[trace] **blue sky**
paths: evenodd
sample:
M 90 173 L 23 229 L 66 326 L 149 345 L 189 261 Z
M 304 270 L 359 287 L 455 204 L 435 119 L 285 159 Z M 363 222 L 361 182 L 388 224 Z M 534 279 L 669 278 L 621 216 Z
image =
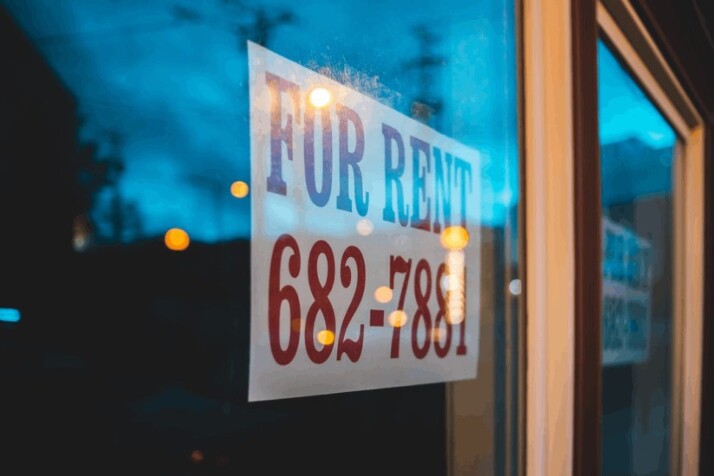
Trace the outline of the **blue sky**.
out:
M 100 143 L 100 154 L 119 153 L 127 165 L 120 186 L 123 198 L 137 205 L 146 235 L 159 235 L 172 226 L 184 227 L 195 240 L 213 241 L 250 234 L 250 200 L 237 200 L 228 193 L 232 180 L 250 180 L 250 161 L 248 143 L 247 60 L 239 28 L 252 22 L 251 6 L 262 5 L 278 12 L 291 4 L 295 22 L 275 28 L 268 48 L 313 69 L 328 67 L 355 88 L 405 113 L 418 90 L 417 77 L 403 65 L 419 52 L 411 28 L 424 22 L 440 39 L 433 52 L 446 57 L 446 64 L 433 78 L 432 90 L 446 102 L 441 132 L 479 150 L 483 158 L 481 219 L 485 225 L 502 226 L 509 207 L 518 202 L 518 171 L 516 62 L 513 4 L 507 0 L 455 0 L 447 4 L 401 0 L 387 2 L 314 0 L 301 2 L 208 0 L 201 2 L 174 0 L 1 0 L 76 97 L 84 122 L 80 137 Z M 110 139 L 114 135 L 122 141 L 115 152 Z
M 601 40 L 598 46 L 599 101 L 600 141 L 603 146 L 600 156 L 601 166 L 601 192 L 603 204 L 608 205 L 631 202 L 646 195 L 672 193 L 672 166 L 676 136 L 674 131 L 634 79 L 623 67 L 606 45 Z
M 640 87 L 618 61 L 610 50 L 603 42 L 598 41 L 598 65 L 600 140 L 602 144 L 617 142 L 634 136 L 653 148 L 672 146 L 676 138 L 673 130 Z

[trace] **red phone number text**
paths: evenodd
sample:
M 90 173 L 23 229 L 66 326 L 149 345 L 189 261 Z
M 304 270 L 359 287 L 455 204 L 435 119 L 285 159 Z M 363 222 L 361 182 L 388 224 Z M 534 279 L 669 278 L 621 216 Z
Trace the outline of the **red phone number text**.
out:
M 292 325 L 300 320 L 303 310 L 299 295 L 295 287 L 289 284 L 281 285 L 282 260 L 287 259 L 287 270 L 292 278 L 299 278 L 303 271 L 301 251 L 295 237 L 285 233 L 277 239 L 271 255 L 268 291 L 268 326 L 270 349 L 275 362 L 281 365 L 288 365 L 294 360 L 301 342 L 301 331 L 304 331 L 304 345 L 309 359 L 316 364 L 322 364 L 330 358 L 336 347 L 336 358 L 339 362 L 345 355 L 351 362 L 357 362 L 362 354 L 364 343 L 364 324 L 359 324 L 358 338 L 353 340 L 346 337 L 348 328 L 363 298 L 366 282 L 366 267 L 362 252 L 356 246 L 348 246 L 341 255 L 339 269 L 331 245 L 323 240 L 316 241 L 308 252 L 306 271 L 311 297 L 303 325 Z M 446 357 L 451 349 L 453 327 L 458 327 L 459 341 L 455 348 L 456 355 L 464 355 L 468 352 L 465 341 L 466 327 L 465 313 L 458 324 L 451 324 L 446 320 L 447 311 L 446 298 L 440 284 L 446 272 L 446 265 L 440 262 L 434 277 L 429 262 L 425 259 L 419 259 L 415 265 L 414 279 L 410 281 L 414 260 L 391 254 L 389 262 L 389 287 L 394 290 L 397 276 L 402 275 L 402 285 L 396 309 L 402 312 L 411 283 L 417 309 L 413 316 L 411 328 L 411 348 L 415 358 L 422 359 L 429 354 L 433 340 L 435 354 L 441 358 Z M 338 270 L 341 284 L 346 290 L 356 280 L 353 296 L 341 321 L 339 333 L 337 337 L 337 317 L 330 297 Z M 285 301 L 288 305 L 291 324 L 287 346 L 281 345 L 281 307 Z M 400 357 L 400 341 L 402 324 L 393 325 L 390 356 L 393 360 Z M 338 338 L 328 342 L 315 342 L 318 317 L 324 324 L 324 329 Z M 327 262 L 327 275 L 322 282 L 318 275 L 318 261 L 321 255 Z M 437 311 L 433 316 L 428 304 L 433 287 L 436 291 Z M 419 338 L 420 326 L 426 331 L 423 338 Z

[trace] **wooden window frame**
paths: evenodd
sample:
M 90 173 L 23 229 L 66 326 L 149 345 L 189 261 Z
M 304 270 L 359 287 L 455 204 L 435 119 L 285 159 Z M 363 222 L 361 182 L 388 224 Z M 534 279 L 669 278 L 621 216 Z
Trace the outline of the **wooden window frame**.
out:
M 525 208 L 526 359 L 526 403 L 525 408 L 526 430 L 525 466 L 527 476 L 554 476 L 571 474 L 573 455 L 575 296 L 573 284 L 575 280 L 574 147 L 571 6 L 571 0 L 523 0 L 523 100 L 525 180 L 523 195 Z
M 616 49 L 618 54 L 677 133 L 680 142 L 673 180 L 674 190 L 674 266 L 673 347 L 672 369 L 673 383 L 671 429 L 671 462 L 670 473 L 686 476 L 698 474 L 702 370 L 704 279 L 704 122 L 641 20 L 629 0 L 602 0 L 597 6 L 597 20 L 602 33 Z
M 532 475 L 600 474 L 601 376 L 601 279 L 599 151 L 597 104 L 597 32 L 605 34 L 652 99 L 674 127 L 682 143 L 674 177 L 675 203 L 674 340 L 673 373 L 672 461 L 671 474 L 696 475 L 699 457 L 702 348 L 704 233 L 704 123 L 628 0 L 523 0 L 524 161 L 525 274 L 527 338 L 525 474 Z

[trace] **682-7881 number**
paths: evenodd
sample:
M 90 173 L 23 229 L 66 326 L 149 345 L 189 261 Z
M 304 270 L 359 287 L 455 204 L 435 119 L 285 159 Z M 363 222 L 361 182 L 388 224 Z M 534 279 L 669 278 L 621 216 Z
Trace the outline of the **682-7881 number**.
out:
M 316 241 L 309 251 L 306 270 L 312 301 L 307 309 L 303 326 L 300 318 L 302 311 L 299 294 L 292 284 L 281 285 L 281 274 L 283 258 L 287 251 L 291 253 L 287 258 L 287 271 L 293 279 L 299 278 L 302 270 L 301 250 L 295 238 L 289 234 L 283 234 L 276 241 L 271 255 L 268 291 L 268 328 L 270 349 L 275 362 L 280 365 L 288 365 L 293 361 L 300 345 L 300 331 L 304 329 L 304 343 L 308 358 L 315 364 L 322 364 L 328 360 L 336 347 L 336 359 L 340 361 L 344 355 L 352 362 L 357 362 L 362 354 L 364 343 L 364 324 L 359 324 L 358 338 L 353 340 L 346 337 L 348 329 L 362 300 L 366 284 L 366 267 L 363 253 L 355 246 L 348 246 L 341 256 L 339 266 L 340 283 L 346 289 L 352 286 L 353 276 L 356 281 L 353 295 L 342 319 L 338 336 L 335 310 L 330 299 L 330 294 L 335 284 L 337 271 L 335 254 L 330 244 L 323 240 Z M 449 321 L 447 310 L 447 300 L 441 286 L 442 280 L 447 272 L 445 263 L 439 263 L 434 279 L 429 262 L 421 258 L 416 264 L 413 283 L 413 294 L 416 304 L 411 327 L 411 347 L 415 358 L 422 359 L 428 355 L 433 341 L 435 354 L 440 358 L 446 357 L 451 349 L 453 327 L 458 326 L 458 343 L 455 347 L 456 355 L 466 355 L 467 349 L 465 341 L 466 329 L 465 309 L 458 323 Z M 397 311 L 403 311 L 409 285 L 413 260 L 391 254 L 389 266 L 390 289 L 394 289 L 397 275 L 403 275 L 402 286 L 397 305 Z M 290 328 L 287 346 L 281 345 L 281 309 L 283 302 L 287 302 L 290 316 Z M 392 323 L 391 358 L 399 358 L 402 323 Z M 322 341 L 320 349 L 315 341 L 315 330 L 318 316 L 322 318 L 325 331 L 329 332 L 331 339 Z M 435 289 L 438 308 L 433 320 L 428 304 L 433 289 Z M 323 281 L 318 275 L 318 261 L 321 255 L 327 262 L 327 273 Z M 421 326 L 426 331 L 420 343 L 419 332 Z

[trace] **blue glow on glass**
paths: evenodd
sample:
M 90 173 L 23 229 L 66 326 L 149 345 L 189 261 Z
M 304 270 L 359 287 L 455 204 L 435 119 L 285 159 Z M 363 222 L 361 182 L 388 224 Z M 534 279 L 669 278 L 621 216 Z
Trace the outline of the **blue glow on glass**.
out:
M 21 315 L 19 310 L 11 308 L 0 308 L 0 322 L 16 323 L 20 321 Z

